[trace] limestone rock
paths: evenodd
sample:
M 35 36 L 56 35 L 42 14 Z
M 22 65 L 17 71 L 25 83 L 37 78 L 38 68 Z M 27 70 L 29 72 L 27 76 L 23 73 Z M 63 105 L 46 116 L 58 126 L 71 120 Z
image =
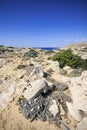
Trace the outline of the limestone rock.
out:
M 7 102 L 9 102 L 13 100 L 13 94 L 15 89 L 14 88 L 14 83 L 10 84 L 10 85 L 7 90 L 7 92 L 3 91 L 0 95 L 0 109 L 4 109 L 7 105 Z M 4 102 L 5 100 L 6 102 L 6 103 Z
M 87 71 L 85 71 L 85 73 L 84 71 L 80 77 L 72 78 L 71 80 L 70 91 L 72 96 L 73 104 L 71 107 L 72 109 L 72 111 L 70 111 L 71 114 L 76 120 L 80 120 L 81 117 L 79 113 L 77 112 L 80 110 L 84 112 L 86 115 L 87 113 Z M 73 115 L 79 115 L 77 117 L 79 118 L 77 119 L 76 116 Z M 68 109 L 70 106 L 70 104 L 68 104 Z M 75 114 L 73 114 L 74 111 Z
M 64 68 L 63 66 L 63 70 L 67 73 L 67 75 L 71 77 L 72 76 L 73 77 L 77 77 L 81 75 L 82 71 L 81 69 L 73 69 L 69 66 L 65 66 Z
M 50 91 L 52 91 L 56 88 L 55 87 L 54 83 L 47 81 L 46 81 L 50 89 Z
M 87 95 L 86 97 L 87 89 L 87 81 L 84 76 L 84 79 L 83 77 L 81 78 L 82 77 L 78 78 L 77 78 L 71 81 L 72 86 L 73 85 L 70 89 L 72 95 L 73 101 L 73 103 L 76 109 L 77 108 L 78 110 L 82 110 L 87 113 Z
M 29 78 L 30 76 L 30 80 L 34 81 L 35 80 L 43 77 L 44 76 L 44 72 L 42 70 L 41 66 L 35 66 L 35 67 L 32 72 L 31 71 Z
M 86 117 L 84 118 L 83 119 L 80 123 L 77 124 L 76 130 L 87 130 L 87 117 Z
M 65 114 L 65 112 L 62 106 L 60 105 L 59 104 L 60 111 L 60 115 L 64 116 Z
M 59 71 L 60 72 L 59 62 L 57 61 L 55 61 L 51 63 L 52 69 L 55 71 Z
M 70 130 L 64 123 L 60 123 L 62 124 L 60 125 L 62 129 L 63 130 Z
M 27 69 L 27 74 L 29 74 L 30 75 L 34 69 L 35 68 L 34 64 L 29 64 L 28 68 Z
M 27 91 L 30 86 L 25 80 L 21 80 L 18 84 L 16 88 L 16 93 L 20 96 L 22 96 L 25 91 Z
M 72 68 L 70 66 L 66 66 L 62 68 L 64 69 L 63 70 L 67 71 L 66 72 Z
M 66 104 L 68 108 L 68 110 L 72 117 L 73 117 L 78 121 L 80 121 L 81 117 L 77 109 L 75 109 L 74 105 L 72 103 L 68 102 L 66 102 Z
M 56 102 L 56 100 L 52 100 L 52 104 L 49 108 L 49 111 L 55 116 L 57 116 L 55 115 L 59 113 L 59 111 L 58 106 Z
M 38 79 L 36 80 L 32 82 L 31 82 L 30 86 L 26 89 L 23 95 L 24 95 L 24 97 L 28 99 L 28 100 L 40 94 L 41 92 L 46 93 L 47 90 L 48 92 L 49 88 L 46 82 L 42 79 Z

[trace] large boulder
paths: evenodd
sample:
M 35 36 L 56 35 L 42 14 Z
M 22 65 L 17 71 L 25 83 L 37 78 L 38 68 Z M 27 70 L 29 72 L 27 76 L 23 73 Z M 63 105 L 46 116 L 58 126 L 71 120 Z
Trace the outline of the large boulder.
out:
M 30 99 L 39 95 L 42 93 L 46 93 L 46 90 L 47 92 L 49 88 L 46 82 L 42 79 L 38 79 L 32 82 L 31 83 L 31 87 L 27 90 L 29 91 L 24 92 L 26 93 L 24 94 L 27 99 Z

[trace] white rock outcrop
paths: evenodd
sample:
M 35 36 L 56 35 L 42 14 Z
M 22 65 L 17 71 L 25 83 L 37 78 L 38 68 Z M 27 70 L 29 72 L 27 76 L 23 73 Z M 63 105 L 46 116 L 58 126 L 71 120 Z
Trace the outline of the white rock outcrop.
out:
M 87 113 L 87 71 L 84 71 L 80 77 L 77 77 L 71 78 L 70 87 L 71 96 L 72 96 L 73 103 L 67 103 L 68 108 L 70 113 L 75 119 L 79 121 L 81 118 L 81 116 L 79 112 L 80 110 L 84 112 L 86 115 Z

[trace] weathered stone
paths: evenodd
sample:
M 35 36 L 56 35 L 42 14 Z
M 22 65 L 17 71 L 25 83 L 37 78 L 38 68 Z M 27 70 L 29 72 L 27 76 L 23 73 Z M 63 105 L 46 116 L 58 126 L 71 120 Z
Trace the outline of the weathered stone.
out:
M 41 66 L 35 66 L 35 67 L 31 73 L 30 72 L 29 80 L 35 81 L 34 80 L 44 77 L 42 76 L 44 76 L 44 72 L 42 71 Z
M 64 69 L 67 73 L 68 71 L 68 70 L 72 69 L 71 68 L 70 66 L 67 66 L 63 67 L 63 71 Z
M 38 79 L 36 80 L 32 82 L 31 81 L 30 87 L 28 87 L 27 91 L 26 89 L 24 94 L 23 94 L 25 98 L 30 99 L 37 96 L 38 95 L 42 93 L 44 93 L 45 94 L 47 90 L 48 93 L 49 88 L 46 82 L 42 79 Z
M 62 124 L 60 125 L 62 129 L 63 130 L 70 130 L 64 123 L 60 123 Z
M 84 71 L 80 77 L 75 77 L 74 79 L 74 76 L 71 80 L 70 87 L 70 91 L 72 96 L 73 104 L 70 104 L 69 102 L 68 107 L 68 108 L 70 112 L 71 115 L 77 120 L 81 120 L 81 116 L 79 112 L 77 111 L 82 111 L 87 114 L 87 71 L 85 71 L 85 73 Z
M 71 99 L 68 95 L 61 91 L 55 96 L 55 98 L 58 102 L 60 107 L 59 106 L 60 110 L 60 115 L 65 115 L 66 113 L 66 116 L 68 111 L 66 103 L 67 101 L 70 102 L 71 100 Z
M 27 92 L 30 87 L 31 87 L 29 83 L 26 82 L 26 80 L 21 80 L 18 84 L 16 88 L 16 92 L 19 96 L 23 96 L 26 90 Z
M 81 75 L 82 71 L 81 69 L 73 69 L 69 66 L 65 66 L 64 68 L 63 66 L 63 70 L 67 73 L 68 76 L 73 77 L 77 77 Z
M 83 121 L 79 121 L 81 122 L 77 124 L 76 130 L 87 130 L 87 117 L 86 117 L 81 120 Z
M 49 108 L 49 111 L 55 116 L 57 116 L 55 115 L 59 113 L 59 111 L 58 106 L 56 102 L 56 100 L 52 100 L 52 104 Z
M 51 65 L 53 70 L 53 71 L 57 71 L 60 72 L 59 62 L 57 61 L 52 61 Z
M 11 83 L 7 90 L 7 92 L 3 91 L 0 95 L 0 109 L 4 109 L 7 105 L 8 102 L 11 102 L 13 99 L 13 94 L 15 89 L 14 88 L 14 82 L 12 85 Z M 6 101 L 7 103 L 4 102 Z
M 60 111 L 60 115 L 63 116 L 65 115 L 65 112 L 61 104 L 59 106 Z
M 55 86 L 54 83 L 47 81 L 46 81 L 50 89 L 50 91 L 51 91 L 55 90 Z
M 34 64 L 29 64 L 28 68 L 27 69 L 27 74 L 30 75 L 34 69 L 35 68 Z
M 67 107 L 69 112 L 73 118 L 74 118 L 78 121 L 82 120 L 81 119 L 81 117 L 77 109 L 75 109 L 74 105 L 72 103 L 68 102 L 66 102 Z
M 48 86 L 49 84 L 50 89 L 55 90 L 53 89 L 60 91 L 64 91 L 68 89 L 68 85 L 65 83 L 61 83 L 54 80 L 55 79 L 48 78 L 47 80 Z
M 68 88 L 67 84 L 62 83 L 54 82 L 54 87 L 55 85 L 56 90 L 61 91 L 67 90 Z

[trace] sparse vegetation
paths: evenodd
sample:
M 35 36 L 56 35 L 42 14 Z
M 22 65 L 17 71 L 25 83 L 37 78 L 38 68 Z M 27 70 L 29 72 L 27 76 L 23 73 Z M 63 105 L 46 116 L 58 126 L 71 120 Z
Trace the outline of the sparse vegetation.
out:
M 21 64 L 17 66 L 17 69 L 22 69 L 28 66 L 24 65 L 21 65 Z
M 49 50 L 45 51 L 45 53 L 46 55 L 54 53 L 54 51 L 52 50 Z
M 51 57 L 46 58 L 49 60 L 51 60 Z
M 87 60 L 85 60 L 81 59 L 81 57 L 75 54 L 74 55 L 70 49 L 67 50 L 64 50 L 60 52 L 55 54 L 52 58 L 52 60 L 60 62 L 59 63 L 61 68 L 63 68 L 65 66 L 71 66 L 73 68 L 80 68 L 87 69 Z
M 24 58 L 34 57 L 32 58 L 34 58 L 38 56 L 38 52 L 33 49 L 31 49 L 31 50 L 27 52 L 24 54 Z

